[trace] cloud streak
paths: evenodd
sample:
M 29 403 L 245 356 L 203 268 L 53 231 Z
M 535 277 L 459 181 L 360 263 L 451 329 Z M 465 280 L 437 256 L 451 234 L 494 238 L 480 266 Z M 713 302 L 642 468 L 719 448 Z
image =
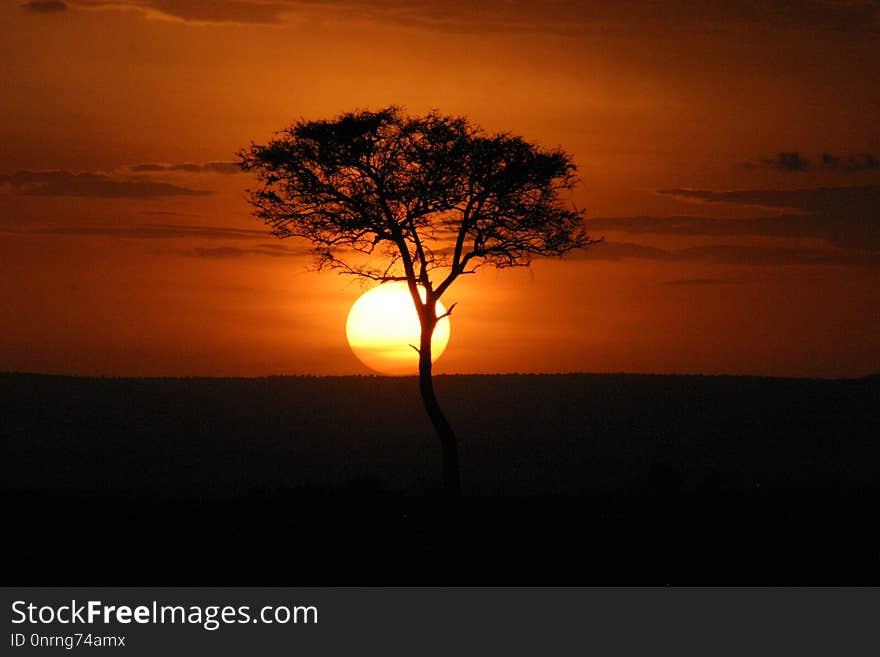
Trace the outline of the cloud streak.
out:
M 201 248 L 197 248 L 184 252 L 187 256 L 208 259 L 231 259 L 254 256 L 260 256 L 277 258 L 282 257 L 298 257 L 310 255 L 309 251 L 302 249 L 291 249 L 278 245 L 265 244 L 251 248 L 245 248 L 230 246 Z
M 702 217 L 640 217 L 593 220 L 590 229 L 663 234 L 702 235 L 729 235 L 810 238 L 823 239 L 836 247 L 880 251 L 880 185 L 848 187 L 826 187 L 788 190 L 759 190 L 717 191 L 678 189 L 659 190 L 658 193 L 708 203 L 727 203 L 788 211 L 776 216 L 742 220 L 727 220 Z
M 781 151 L 772 156 L 759 158 L 757 164 L 748 162 L 747 167 L 763 166 L 786 172 L 804 172 L 812 170 L 820 170 L 849 173 L 876 170 L 880 168 L 880 157 L 869 152 L 864 152 L 846 155 L 837 155 L 827 152 L 822 153 L 814 160 L 796 151 Z
M 631 243 L 606 241 L 595 245 L 575 256 L 580 260 L 616 261 L 630 259 L 671 262 L 705 262 L 728 265 L 774 266 L 795 265 L 818 266 L 856 266 L 875 267 L 880 266 L 880 258 L 875 254 L 856 251 L 836 251 L 768 246 L 759 246 L 728 244 L 709 245 L 675 250 L 669 250 Z
M 139 11 L 147 16 L 196 23 L 213 24 L 237 23 L 246 24 L 277 24 L 283 21 L 287 14 L 311 3 L 294 0 L 282 0 L 273 2 L 264 0 L 67 0 L 73 6 L 88 9 L 100 9 L 117 10 L 122 8 Z
M 820 161 L 823 168 L 831 170 L 851 172 L 880 169 L 880 158 L 874 154 L 866 152 L 847 156 L 837 156 L 827 153 L 822 153 L 820 157 Z
M 618 242 L 605 240 L 591 246 L 586 250 L 576 251 L 569 257 L 616 261 L 627 259 L 666 260 L 674 260 L 678 259 L 675 253 L 659 248 L 628 242 Z
M 622 0 L 612 3 L 599 3 L 586 0 L 557 0 L 551 3 L 525 0 L 485 0 L 477 4 L 469 0 L 427 0 L 420 2 L 405 0 L 69 0 L 75 7 L 116 9 L 124 7 L 140 11 L 147 15 L 197 23 L 238 23 L 271 24 L 282 23 L 290 17 L 319 19 L 334 15 L 370 21 L 378 21 L 414 28 L 454 32 L 484 33 L 488 31 L 544 32 L 558 34 L 578 35 L 591 28 L 605 32 L 611 29 L 632 29 L 634 25 L 655 26 L 658 31 L 689 29 L 705 30 L 708 25 L 718 30 L 720 25 L 755 25 L 807 29 L 861 31 L 876 29 L 874 3 L 846 2 L 824 2 L 817 0 L 793 0 L 783 3 L 756 0 L 733 0 L 723 3 L 706 0 L 679 0 L 671 5 L 641 0 Z M 674 13 L 677 21 L 669 22 L 669 16 Z
M 806 238 L 822 239 L 837 247 L 871 251 L 877 251 L 880 246 L 876 227 L 860 225 L 845 226 L 842 232 L 839 225 L 829 225 L 820 217 L 804 215 L 785 215 L 777 217 L 738 220 L 701 217 L 634 217 L 597 219 L 589 222 L 590 229 L 595 234 L 607 231 L 631 234 L 721 237 L 753 237 Z
M 67 236 L 78 237 L 101 237 L 131 240 L 167 240 L 184 239 L 240 241 L 266 240 L 271 235 L 268 230 L 241 229 L 215 226 L 198 226 L 182 224 L 147 224 L 119 225 L 50 226 L 28 229 L 0 228 L 0 233 L 23 235 Z M 250 256 L 283 257 L 311 256 L 311 251 L 303 245 L 298 244 L 291 246 L 284 244 L 262 242 L 252 246 L 225 245 L 217 247 L 196 247 L 183 252 L 188 256 L 210 259 L 226 259 Z
M 50 171 L 32 171 L 24 170 L 11 174 L 0 175 L 0 189 L 5 188 L 17 194 L 32 196 L 60 196 L 106 198 L 150 198 L 176 196 L 193 196 L 212 194 L 210 191 L 192 189 L 168 183 L 143 180 L 118 180 L 104 174 L 87 172 L 81 173 L 60 170 Z
M 687 189 L 658 189 L 659 194 L 675 196 L 714 203 L 720 202 L 774 208 L 783 208 L 822 212 L 834 212 L 842 210 L 859 209 L 875 210 L 880 207 L 880 185 L 866 185 L 862 186 L 806 188 L 787 190 L 762 189 L 758 190 L 715 191 Z
M 64 12 L 68 7 L 66 3 L 60 0 L 31 0 L 20 5 L 22 9 L 29 12 L 45 14 Z
M 213 239 L 266 239 L 269 235 L 268 231 L 241 229 L 211 226 L 197 226 L 177 224 L 133 224 L 131 225 L 120 225 L 62 226 L 45 227 L 26 231 L 16 230 L 11 232 L 50 235 L 78 235 L 112 237 L 135 239 L 167 239 L 190 238 Z
M 796 172 L 808 170 L 811 166 L 810 161 L 797 152 L 780 152 L 772 157 L 761 158 L 761 163 L 775 169 L 785 171 L 794 171 Z
M 228 174 L 227 175 L 242 173 L 242 169 L 237 162 L 229 161 L 214 161 L 202 163 L 180 163 L 176 164 L 154 163 L 145 163 L 128 166 L 128 170 L 137 173 L 151 173 L 172 172 L 195 173 Z

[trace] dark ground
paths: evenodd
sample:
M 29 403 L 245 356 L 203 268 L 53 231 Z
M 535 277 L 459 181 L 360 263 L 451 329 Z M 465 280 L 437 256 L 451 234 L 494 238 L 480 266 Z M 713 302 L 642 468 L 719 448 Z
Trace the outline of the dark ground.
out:
M 436 493 L 440 452 L 419 404 L 416 381 L 408 378 L 106 379 L 0 374 L 0 428 L 5 496 L 3 550 L 7 584 L 99 585 L 192 584 L 316 585 L 339 584 L 880 584 L 880 379 L 808 380 L 724 377 L 600 375 L 437 377 L 438 395 L 459 433 L 465 499 L 448 503 Z

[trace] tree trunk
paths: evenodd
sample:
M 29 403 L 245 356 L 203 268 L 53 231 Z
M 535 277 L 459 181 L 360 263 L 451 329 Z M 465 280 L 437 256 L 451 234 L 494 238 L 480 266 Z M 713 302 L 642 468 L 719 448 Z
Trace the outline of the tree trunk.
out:
M 453 429 L 439 405 L 435 394 L 432 377 L 432 364 L 431 341 L 437 321 L 435 317 L 424 317 L 421 323 L 421 333 L 419 353 L 419 377 L 420 391 L 424 407 L 437 434 L 441 444 L 442 454 L 442 471 L 444 491 L 447 496 L 456 497 L 461 495 L 458 455 L 456 439 Z

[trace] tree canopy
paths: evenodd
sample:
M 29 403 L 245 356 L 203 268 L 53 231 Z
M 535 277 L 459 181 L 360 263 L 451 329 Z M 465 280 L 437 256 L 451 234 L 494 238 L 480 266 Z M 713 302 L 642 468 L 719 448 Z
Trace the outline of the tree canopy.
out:
M 258 173 L 259 188 L 248 191 L 254 209 L 278 237 L 302 237 L 312 242 L 317 266 L 377 281 L 407 281 L 414 293 L 418 284 L 427 290 L 426 304 L 437 299 L 458 276 L 471 273 L 486 264 L 501 267 L 529 266 L 534 256 L 558 256 L 591 243 L 584 230 L 582 212 L 573 207 L 566 194 L 576 183 L 576 168 L 570 155 L 558 148 L 547 150 L 510 133 L 488 134 L 465 118 L 442 115 L 436 111 L 413 117 L 394 106 L 376 111 L 353 111 L 331 120 L 301 121 L 282 131 L 266 145 L 253 144 L 239 153 L 242 168 Z

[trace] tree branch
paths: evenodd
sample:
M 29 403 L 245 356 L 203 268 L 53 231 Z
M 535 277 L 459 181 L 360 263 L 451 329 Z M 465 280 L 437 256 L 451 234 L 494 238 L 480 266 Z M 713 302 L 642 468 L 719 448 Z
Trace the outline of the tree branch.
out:
M 452 304 L 451 305 L 446 312 L 439 316 L 437 318 L 438 321 L 445 318 L 450 317 L 454 309 L 457 305 L 457 302 L 456 302 Z

